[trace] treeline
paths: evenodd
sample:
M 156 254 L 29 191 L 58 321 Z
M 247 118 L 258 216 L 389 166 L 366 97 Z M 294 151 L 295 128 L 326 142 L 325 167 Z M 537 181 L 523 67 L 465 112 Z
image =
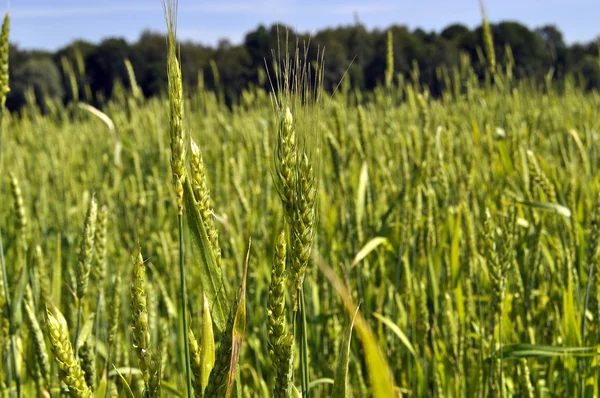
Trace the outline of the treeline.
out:
M 242 44 L 234 45 L 223 39 L 215 48 L 183 41 L 180 48 L 184 83 L 189 90 L 199 85 L 218 91 L 228 103 L 235 102 L 242 90 L 251 85 L 269 86 L 269 82 L 265 75 L 265 60 L 271 65 L 273 48 L 284 50 L 287 34 L 291 48 L 310 41 L 309 57 L 315 59 L 318 49 L 325 49 L 324 85 L 327 90 L 335 87 L 343 76 L 350 81 L 353 87 L 368 91 L 383 82 L 386 66 L 388 30 L 368 30 L 360 24 L 350 26 L 325 29 L 312 36 L 294 33 L 291 28 L 274 25 L 269 28 L 261 26 L 246 35 Z M 142 34 L 137 42 L 131 43 L 119 38 L 109 38 L 98 44 L 77 41 L 55 52 L 25 51 L 11 45 L 11 91 L 6 105 L 12 110 L 19 110 L 31 96 L 61 99 L 66 102 L 79 98 L 100 105 L 112 96 L 116 86 L 131 86 L 125 60 L 129 60 L 139 86 L 146 97 L 166 92 L 166 41 L 163 35 L 147 31 Z M 550 75 L 559 79 L 567 75 L 574 75 L 585 89 L 600 88 L 600 70 L 599 41 L 582 44 L 567 45 L 561 32 L 554 26 L 548 25 L 534 30 L 515 22 L 503 22 L 492 26 L 496 56 L 500 64 L 513 63 L 515 78 L 527 77 L 542 82 Z M 395 78 L 415 76 L 412 72 L 418 66 L 418 79 L 436 95 L 443 87 L 443 81 L 437 72 L 439 68 L 452 68 L 460 63 L 463 54 L 469 57 L 479 74 L 484 76 L 481 27 L 471 29 L 459 24 L 453 24 L 439 32 L 428 32 L 418 29 L 412 31 L 403 26 L 392 26 L 394 68 Z

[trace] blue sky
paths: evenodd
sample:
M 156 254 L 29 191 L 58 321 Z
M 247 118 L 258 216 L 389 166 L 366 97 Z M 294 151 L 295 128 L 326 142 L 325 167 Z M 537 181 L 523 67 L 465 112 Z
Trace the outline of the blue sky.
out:
M 253 29 L 260 23 L 267 24 L 280 21 L 302 32 L 313 32 L 323 27 L 352 24 L 355 11 L 360 20 L 370 28 L 377 27 L 382 28 L 394 23 L 407 25 L 412 28 L 421 27 L 427 30 L 438 30 L 454 22 L 460 22 L 472 27 L 480 22 L 480 14 L 478 0 L 281 0 L 179 0 L 179 37 L 207 44 L 216 44 L 220 38 L 227 38 L 236 44 L 242 40 L 246 32 Z M 36 48 L 54 50 L 69 43 L 74 39 L 84 39 L 95 43 L 108 36 L 120 36 L 134 42 L 145 28 L 163 31 L 164 22 L 160 0 L 4 0 L 6 9 L 10 10 L 12 18 L 11 40 L 24 48 Z M 490 21 L 517 20 L 533 28 L 548 23 L 556 24 L 563 32 L 567 42 L 589 41 L 600 35 L 600 0 L 485 0 L 486 10 Z

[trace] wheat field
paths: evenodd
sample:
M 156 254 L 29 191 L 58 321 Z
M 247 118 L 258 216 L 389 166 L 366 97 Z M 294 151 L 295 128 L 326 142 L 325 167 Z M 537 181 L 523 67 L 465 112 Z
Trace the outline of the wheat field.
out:
M 438 98 L 419 85 L 418 68 L 409 80 L 394 76 L 391 55 L 384 84 L 371 93 L 359 92 L 345 79 L 334 94 L 320 88 L 320 65 L 304 61 L 301 50 L 280 51 L 270 65 L 271 89 L 249 88 L 234 105 L 225 104 L 217 91 L 182 91 L 175 33 L 176 2 L 163 3 L 169 34 L 168 68 L 169 92 L 163 97 L 142 99 L 131 66 L 129 89 L 120 88 L 102 111 L 84 103 L 47 103 L 44 113 L 32 101 L 20 115 L 3 113 L 0 152 L 0 258 L 3 262 L 0 295 L 0 397 L 322 397 L 488 397 L 595 397 L 600 393 L 600 365 L 597 354 L 600 335 L 600 93 L 580 91 L 573 76 L 565 78 L 560 93 L 551 82 L 514 81 L 511 64 L 497 64 L 489 35 L 483 39 L 487 71 L 482 79 L 466 57 L 457 69 L 437 71 L 446 89 Z M 0 38 L 0 91 L 3 106 L 8 88 L 8 16 Z

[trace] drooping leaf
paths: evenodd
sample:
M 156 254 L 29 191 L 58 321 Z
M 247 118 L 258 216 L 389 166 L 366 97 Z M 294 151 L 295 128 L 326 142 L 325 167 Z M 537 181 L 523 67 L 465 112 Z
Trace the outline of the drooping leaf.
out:
M 389 247 L 391 246 L 389 242 L 386 238 L 382 237 L 375 237 L 370 240 L 362 247 L 356 255 L 351 264 L 351 267 L 354 267 L 367 256 L 378 247 L 382 245 Z
M 417 355 L 415 350 L 407 336 L 401 330 L 396 323 L 392 322 L 390 319 L 383 316 L 377 313 L 372 313 L 376 318 L 387 326 L 400 340 L 403 344 L 416 359 Z
M 83 325 L 79 334 L 78 339 L 76 343 L 77 349 L 81 348 L 86 341 L 88 337 L 92 332 L 94 326 L 94 322 L 95 314 L 91 313 L 85 321 Z
M 333 382 L 334 385 L 332 394 L 332 398 L 344 398 L 349 396 L 348 379 L 348 367 L 350 359 L 350 349 L 352 333 L 357 313 L 358 313 L 358 307 L 346 328 L 344 335 L 344 339 L 341 345 L 336 369 L 335 378 Z
M 125 374 L 129 376 L 141 376 L 142 374 L 141 370 L 139 368 L 127 367 L 114 367 L 114 369 L 109 371 L 108 373 L 109 379 L 110 377 L 119 376 Z
M 355 326 L 365 353 L 366 365 L 368 371 L 372 392 L 374 398 L 387 398 L 395 396 L 394 380 L 389 366 L 374 335 L 363 316 L 357 311 L 357 307 L 354 303 L 350 294 L 343 285 L 333 270 L 328 266 L 322 262 L 318 262 L 319 267 L 337 292 L 341 298 L 347 313 L 352 314 L 356 313 Z
M 572 217 L 571 216 L 571 210 L 568 208 L 559 204 L 550 202 L 535 202 L 521 201 L 517 201 L 516 203 L 526 207 L 530 207 L 536 209 L 558 214 L 568 218 Z
M 302 395 L 295 385 L 292 384 L 291 389 L 291 398 L 302 398 Z
M 122 384 L 122 391 L 123 389 L 127 398 L 135 398 L 135 396 L 133 393 L 129 384 L 122 374 L 119 370 L 118 368 L 114 367 L 114 370 L 119 377 L 120 377 Z M 141 370 L 140 372 L 139 369 L 135 369 L 140 373 L 138 374 L 141 374 Z
M 194 257 L 199 264 L 200 270 L 200 282 L 212 309 L 212 316 L 215 324 L 219 331 L 223 331 L 226 326 L 228 306 L 221 269 L 218 266 L 207 235 L 205 226 L 201 217 L 195 201 L 190 181 L 187 179 L 184 185 L 184 199 L 185 211 L 192 238 L 194 250 Z

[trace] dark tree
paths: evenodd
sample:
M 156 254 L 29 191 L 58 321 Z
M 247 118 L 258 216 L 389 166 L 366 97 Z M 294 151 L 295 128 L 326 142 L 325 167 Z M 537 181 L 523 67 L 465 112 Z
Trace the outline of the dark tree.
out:
M 469 57 L 476 73 L 483 79 L 486 69 L 482 56 L 483 40 L 481 27 L 472 29 L 460 24 L 451 24 L 438 33 L 418 29 L 411 31 L 405 26 L 394 25 L 385 30 L 368 30 L 358 20 L 352 25 L 323 29 L 311 37 L 307 34 L 300 34 L 284 24 L 261 25 L 246 35 L 242 44 L 236 45 L 224 40 L 215 47 L 209 47 L 190 42 L 180 42 L 180 59 L 185 89 L 188 94 L 197 88 L 199 75 L 203 77 L 204 87 L 215 91 L 230 104 L 236 103 L 239 95 L 247 87 L 259 85 L 269 90 L 269 80 L 264 78 L 265 63 L 273 81 L 275 72 L 273 54 L 276 58 L 294 57 L 294 51 L 298 45 L 303 58 L 304 49 L 308 47 L 307 60 L 313 63 L 324 50 L 324 84 L 326 91 L 334 90 L 345 76 L 354 88 L 367 91 L 383 83 L 387 61 L 387 33 L 391 30 L 393 42 L 394 78 L 400 75 L 410 79 L 414 65 L 419 67 L 419 83 L 429 88 L 434 96 L 444 89 L 441 70 L 458 66 L 462 55 Z M 166 68 L 166 39 L 163 34 L 145 31 L 134 44 L 118 38 L 106 39 L 98 45 L 83 41 L 76 41 L 54 53 L 23 51 L 14 46 L 10 47 L 11 68 L 10 73 L 12 89 L 7 102 L 11 110 L 19 109 L 24 103 L 27 87 L 33 87 L 35 94 L 62 95 L 65 102 L 72 100 L 70 75 L 63 68 L 63 59 L 76 77 L 79 98 L 102 107 L 104 99 L 109 99 L 117 82 L 127 89 L 130 83 L 125 66 L 125 59 L 131 60 L 137 82 L 145 96 L 165 95 L 167 89 Z M 567 45 L 560 30 L 555 25 L 546 25 L 533 30 L 517 22 L 510 21 L 492 25 L 496 55 L 500 68 L 507 62 L 507 49 L 511 49 L 515 62 L 514 74 L 517 79 L 527 78 L 542 82 L 550 70 L 554 71 L 557 84 L 567 75 L 576 75 L 582 87 L 592 89 L 599 87 L 598 58 L 598 42 Z M 44 82 L 38 72 L 47 67 L 48 82 Z M 212 71 L 216 65 L 218 81 Z
M 45 107 L 44 99 L 61 100 L 63 93 L 63 87 L 60 73 L 55 64 L 49 56 L 42 56 L 44 57 L 30 58 L 16 68 L 11 83 L 11 92 L 7 99 L 7 107 L 14 110 L 19 109 L 26 103 L 28 92 L 34 96 L 33 98 L 43 110 Z

